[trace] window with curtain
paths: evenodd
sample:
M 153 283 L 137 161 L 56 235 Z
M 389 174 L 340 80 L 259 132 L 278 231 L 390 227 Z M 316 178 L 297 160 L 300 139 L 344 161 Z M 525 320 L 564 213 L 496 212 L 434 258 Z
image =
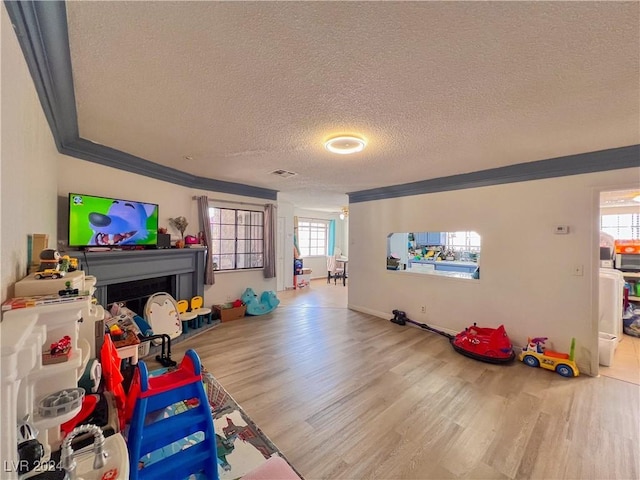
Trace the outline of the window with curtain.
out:
M 263 268 L 264 264 L 264 212 L 260 211 L 210 207 L 211 229 L 212 239 L 211 252 L 214 264 L 214 269 L 218 271 Z
M 625 214 L 601 215 L 601 230 L 618 240 L 636 240 L 640 239 L 640 214 L 630 213 Z
M 329 221 L 325 220 L 306 218 L 300 218 L 298 222 L 298 246 L 302 257 L 317 256 L 327 256 L 328 232 Z

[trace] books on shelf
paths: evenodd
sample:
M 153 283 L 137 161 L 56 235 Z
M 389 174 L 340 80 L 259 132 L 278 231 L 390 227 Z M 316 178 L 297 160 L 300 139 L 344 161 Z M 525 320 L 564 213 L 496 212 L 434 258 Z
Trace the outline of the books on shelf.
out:
M 2 312 L 16 309 L 32 307 L 51 304 L 55 304 L 68 303 L 86 300 L 91 298 L 89 291 L 83 291 L 76 295 L 67 295 L 61 296 L 57 294 L 37 295 L 11 298 L 2 303 Z

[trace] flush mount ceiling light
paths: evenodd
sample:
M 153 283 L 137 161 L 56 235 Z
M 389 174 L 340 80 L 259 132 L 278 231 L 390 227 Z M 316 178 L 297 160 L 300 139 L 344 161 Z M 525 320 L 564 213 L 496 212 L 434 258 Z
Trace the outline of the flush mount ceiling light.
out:
M 348 135 L 344 135 L 340 136 L 334 137 L 326 141 L 324 145 L 327 150 L 333 153 L 342 154 L 351 154 L 360 152 L 365 148 L 366 144 L 365 140 L 359 137 Z
M 349 212 L 348 207 L 342 207 L 342 210 L 338 217 L 342 220 L 344 220 L 347 216 L 348 218 Z

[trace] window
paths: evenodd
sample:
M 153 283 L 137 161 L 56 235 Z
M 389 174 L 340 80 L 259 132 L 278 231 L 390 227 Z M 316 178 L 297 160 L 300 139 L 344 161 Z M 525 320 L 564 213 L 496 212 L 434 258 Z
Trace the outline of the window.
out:
M 476 232 L 470 231 L 460 231 L 458 232 L 448 232 L 447 234 L 446 246 L 455 251 L 468 251 L 472 252 L 476 251 L 480 252 L 481 242 L 481 237 Z
M 313 256 L 327 256 L 328 221 L 316 219 L 301 218 L 298 222 L 298 246 L 300 250 L 300 254 L 304 257 Z
M 391 233 L 387 235 L 387 246 L 386 269 L 407 273 L 427 274 L 432 275 L 476 280 L 480 278 L 480 266 L 481 238 L 479 234 L 473 231 L 457 231 L 455 232 L 425 232 Z
M 264 250 L 263 240 L 264 236 L 264 212 L 256 211 L 233 209 L 210 207 L 211 228 L 212 240 L 211 253 L 215 270 L 235 270 L 255 268 L 262 268 L 264 264 L 263 254 Z
M 628 214 L 601 215 L 601 230 L 617 239 L 624 240 L 635 240 L 640 239 L 640 214 L 632 213 Z

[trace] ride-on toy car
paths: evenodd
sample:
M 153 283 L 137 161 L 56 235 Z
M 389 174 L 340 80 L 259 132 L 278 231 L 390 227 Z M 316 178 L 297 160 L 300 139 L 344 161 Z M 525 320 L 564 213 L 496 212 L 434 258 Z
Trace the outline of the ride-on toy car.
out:
M 453 348 L 458 352 L 471 358 L 492 363 L 506 363 L 515 360 L 515 354 L 510 340 L 503 325 L 496 328 L 478 327 L 474 322 L 474 325 L 466 328 L 455 336 L 451 341 Z
M 416 322 L 407 318 L 406 313 L 398 310 L 393 310 L 394 317 L 391 322 L 401 325 L 409 323 L 446 337 L 450 342 L 455 351 L 461 354 L 474 359 L 490 363 L 498 364 L 512 362 L 515 358 L 515 353 L 513 350 L 512 345 L 503 325 L 496 328 L 478 327 L 475 323 L 473 326 L 466 328 L 455 336 L 436 329 L 425 324 Z
M 519 360 L 532 367 L 539 367 L 554 371 L 564 377 L 573 377 L 579 375 L 579 370 L 574 360 L 575 346 L 575 338 L 572 339 L 570 352 L 569 354 L 547 350 L 544 344 L 548 337 L 537 337 L 529 340 L 527 346 L 523 347 L 523 351 L 519 355 Z

